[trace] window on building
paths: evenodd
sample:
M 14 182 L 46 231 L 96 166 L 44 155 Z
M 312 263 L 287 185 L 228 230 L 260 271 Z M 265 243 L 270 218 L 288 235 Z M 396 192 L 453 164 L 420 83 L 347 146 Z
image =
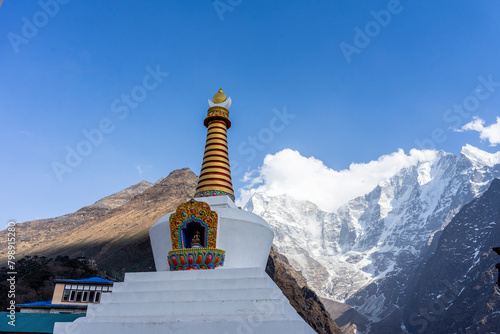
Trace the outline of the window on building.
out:
M 112 286 L 102 286 L 80 285 L 74 285 L 66 284 L 63 292 L 62 301 L 67 302 L 95 303 L 99 303 L 101 293 L 108 293 L 112 291 Z
M 99 303 L 100 299 L 100 296 L 101 292 L 96 292 L 95 301 L 93 302 L 98 303 Z
M 69 299 L 70 294 L 71 290 L 67 289 L 65 289 L 63 293 L 62 301 L 68 301 Z
M 81 302 L 83 291 L 77 291 L 76 296 L 76 302 Z

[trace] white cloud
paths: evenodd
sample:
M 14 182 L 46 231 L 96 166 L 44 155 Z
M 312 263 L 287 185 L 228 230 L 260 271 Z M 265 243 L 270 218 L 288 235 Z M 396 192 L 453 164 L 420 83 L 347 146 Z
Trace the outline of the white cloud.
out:
M 473 120 L 473 121 L 462 126 L 458 132 L 467 131 L 467 130 L 479 132 L 481 140 L 488 140 L 491 146 L 495 146 L 500 143 L 500 117 L 497 117 L 497 122 L 485 127 L 485 121 L 477 116 Z
M 401 149 L 391 154 L 382 156 L 378 160 L 365 163 L 352 163 L 347 170 L 336 171 L 325 166 L 323 162 L 313 157 L 304 157 L 297 151 L 286 149 L 272 155 L 266 155 L 262 167 L 246 174 L 243 180 L 247 184 L 241 191 L 241 195 L 238 201 L 238 205 L 244 205 L 255 192 L 263 192 L 270 196 L 273 196 L 286 193 L 300 200 L 310 200 L 326 211 L 332 211 L 353 198 L 366 194 L 382 181 L 392 176 L 403 168 L 416 164 L 420 161 L 433 161 L 436 157 L 438 151 L 430 150 L 411 150 L 409 156 Z

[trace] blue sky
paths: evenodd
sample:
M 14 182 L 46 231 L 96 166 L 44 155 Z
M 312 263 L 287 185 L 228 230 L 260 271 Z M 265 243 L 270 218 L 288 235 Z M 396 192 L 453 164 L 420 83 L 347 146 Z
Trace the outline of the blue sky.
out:
M 202 122 L 208 108 L 207 100 L 221 87 L 234 100 L 229 114 L 234 126 L 228 132 L 235 190 L 243 186 L 241 179 L 246 171 L 259 167 L 266 155 L 290 148 L 307 157 L 313 156 L 334 170 L 347 169 L 352 162 L 368 162 L 401 149 L 433 147 L 457 154 L 466 142 L 491 153 L 499 149 L 473 131 L 453 132 L 478 116 L 488 125 L 495 123 L 500 113 L 500 86 L 490 85 L 500 81 L 500 3 L 467 1 L 294 1 L 250 1 L 246 0 L 194 1 L 89 1 L 47 0 L 28 2 L 6 0 L 0 6 L 0 139 L 1 225 L 13 217 L 19 221 L 52 217 L 72 212 L 101 198 L 143 180 L 153 182 L 178 168 L 188 167 L 199 174 L 206 132 Z M 83 152 L 79 159 L 66 160 L 70 150 Z M 84 132 L 94 134 L 91 146 Z M 470 104 L 460 112 L 452 106 Z

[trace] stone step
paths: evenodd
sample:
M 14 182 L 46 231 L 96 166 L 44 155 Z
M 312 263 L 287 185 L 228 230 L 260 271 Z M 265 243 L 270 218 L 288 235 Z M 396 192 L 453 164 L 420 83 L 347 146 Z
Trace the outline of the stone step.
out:
M 206 315 L 182 314 L 172 315 L 152 316 L 148 315 L 144 316 L 129 316 L 125 317 L 117 316 L 98 316 L 94 317 L 90 316 L 79 318 L 75 322 L 90 322 L 94 323 L 111 322 L 142 323 L 157 323 L 180 322 L 212 322 L 235 321 L 253 322 L 294 320 L 301 319 L 299 315 L 295 312 L 295 316 L 289 317 L 284 314 L 257 314 L 216 314 Z
M 211 289 L 203 291 L 197 290 L 158 291 L 134 292 L 124 291 L 102 294 L 101 303 L 120 303 L 135 302 L 139 303 L 144 302 L 152 302 L 197 301 L 202 301 L 237 300 L 252 300 L 279 297 L 281 291 L 273 287 L 259 288 L 251 289 L 247 288 L 241 289 Z
M 118 282 L 113 285 L 113 294 L 123 292 L 121 291 L 132 292 L 144 292 L 149 291 L 153 292 L 166 291 L 186 291 L 190 290 L 197 291 L 205 291 L 213 289 L 227 289 L 231 290 L 235 289 L 256 288 L 267 288 L 275 285 L 269 277 L 253 277 L 255 278 L 228 279 L 214 279 L 192 280 L 186 281 L 182 280 L 164 281 L 138 282 Z
M 106 334 L 114 333 L 125 334 L 150 333 L 158 334 L 163 333 L 191 333 L 218 334 L 252 333 L 267 334 L 279 334 L 283 333 L 306 334 L 313 334 L 315 333 L 302 319 L 298 320 L 278 321 L 274 320 L 251 322 L 244 322 L 236 320 L 228 320 L 224 322 L 179 322 L 167 323 L 163 322 L 149 323 L 143 322 L 139 323 L 127 322 L 109 322 L 93 323 L 76 321 L 69 323 L 56 323 L 54 329 L 54 333 Z
M 284 303 L 282 299 L 275 299 L 244 300 L 224 301 L 208 301 L 186 302 L 149 302 L 139 303 L 135 302 L 125 303 L 115 303 L 89 304 L 87 311 L 87 316 L 95 317 L 106 316 L 119 316 L 123 317 L 134 316 L 159 316 L 163 315 L 169 317 L 187 314 L 203 316 L 230 314 L 284 314 Z
M 261 268 L 226 268 L 223 267 L 212 270 L 201 270 L 179 271 L 172 272 L 170 271 L 153 272 L 131 273 L 126 273 L 124 282 L 141 282 L 183 280 L 214 279 L 234 278 L 236 279 L 240 278 L 261 277 L 268 274 Z

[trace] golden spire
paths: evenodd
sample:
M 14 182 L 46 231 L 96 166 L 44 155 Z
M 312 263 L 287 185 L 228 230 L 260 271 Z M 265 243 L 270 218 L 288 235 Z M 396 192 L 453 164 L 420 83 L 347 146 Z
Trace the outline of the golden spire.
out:
M 234 190 L 233 192 L 228 154 L 227 135 L 227 131 L 231 126 L 228 108 L 231 103 L 226 103 L 227 108 L 220 105 L 213 105 L 208 109 L 207 116 L 204 121 L 204 125 L 208 128 L 205 149 L 201 171 L 196 192 L 194 197 L 203 197 L 228 195 L 234 202 Z M 218 104 L 226 101 L 227 99 L 221 88 L 213 97 L 213 103 Z
M 218 92 L 213 97 L 213 102 L 217 104 L 224 102 L 226 100 L 226 96 L 223 92 L 222 88 L 220 88 Z

